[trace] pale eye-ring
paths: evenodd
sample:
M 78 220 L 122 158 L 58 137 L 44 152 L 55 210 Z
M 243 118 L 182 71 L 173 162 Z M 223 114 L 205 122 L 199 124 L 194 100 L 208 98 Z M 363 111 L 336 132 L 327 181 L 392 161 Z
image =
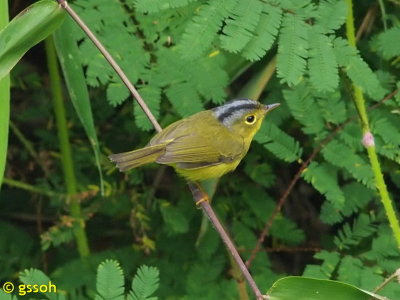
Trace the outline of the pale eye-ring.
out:
M 248 115 L 245 120 L 246 124 L 247 124 L 251 125 L 255 123 L 256 119 L 256 116 L 254 115 Z

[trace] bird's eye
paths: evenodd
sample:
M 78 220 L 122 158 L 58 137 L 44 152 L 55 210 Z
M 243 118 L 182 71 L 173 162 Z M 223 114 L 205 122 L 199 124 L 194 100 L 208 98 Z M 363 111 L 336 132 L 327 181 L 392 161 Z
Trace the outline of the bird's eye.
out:
M 246 124 L 247 124 L 251 125 L 255 123 L 256 119 L 257 118 L 253 115 L 248 115 L 250 116 L 247 116 L 245 120 Z

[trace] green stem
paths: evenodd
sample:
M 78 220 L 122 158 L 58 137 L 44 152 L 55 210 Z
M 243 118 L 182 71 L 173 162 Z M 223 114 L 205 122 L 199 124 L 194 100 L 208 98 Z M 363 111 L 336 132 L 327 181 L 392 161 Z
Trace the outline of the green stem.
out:
M 3 183 L 8 185 L 9 186 L 14 187 L 34 193 L 51 197 L 65 197 L 65 195 L 54 192 L 48 190 L 44 190 L 23 182 L 22 182 L 8 178 L 3 178 Z
M 390 225 L 393 231 L 394 236 L 397 242 L 398 247 L 400 248 L 400 225 L 386 186 L 374 144 L 370 145 L 366 145 L 367 152 L 375 179 L 375 183 L 377 188 Z M 365 102 L 362 91 L 359 87 L 353 84 L 354 97 L 354 101 L 360 117 L 363 135 L 370 132 L 370 129 Z M 356 43 L 353 13 L 353 5 L 352 0 L 346 0 L 348 11 L 346 22 L 346 33 L 349 44 L 356 48 Z
M 28 152 L 33 158 L 37 159 L 38 157 L 38 155 L 34 149 L 33 145 L 32 144 L 24 135 L 15 124 L 11 121 L 10 122 L 10 127 L 12 131 Z
M 9 75 L 0 80 L 0 187 L 2 182 L 5 169 L 6 160 L 8 143 L 8 136 L 10 113 L 10 80 Z M 9 16 L 8 15 L 8 0 L 0 0 L 0 30 L 4 28 L 8 23 Z
M 51 89 L 58 133 L 60 147 L 61 149 L 61 160 L 67 192 L 67 202 L 69 205 L 71 215 L 74 219 L 74 233 L 79 253 L 81 257 L 89 256 L 90 252 L 88 242 L 85 230 L 85 222 L 82 216 L 80 204 L 78 199 L 75 195 L 77 194 L 77 187 L 75 174 L 73 164 L 71 146 L 69 141 L 69 137 L 61 83 L 61 79 L 59 71 L 55 49 L 52 37 L 50 36 L 45 41 L 46 53 L 49 72 Z

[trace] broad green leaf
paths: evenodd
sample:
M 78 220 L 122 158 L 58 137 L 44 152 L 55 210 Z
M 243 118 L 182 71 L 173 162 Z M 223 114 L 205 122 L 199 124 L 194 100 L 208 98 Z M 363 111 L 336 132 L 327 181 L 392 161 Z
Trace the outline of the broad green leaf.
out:
M 10 71 L 26 52 L 35 45 L 45 38 L 60 26 L 64 19 L 65 13 L 62 8 L 58 5 L 56 1 L 48 0 L 42 0 L 31 5 L 13 19 L 0 33 L 0 79 L 10 72 Z
M 2 182 L 5 169 L 8 141 L 9 116 L 10 112 L 10 81 L 9 76 L 6 76 L 2 79 L 0 79 L 0 188 Z M 0 0 L 0 30 L 6 26 L 8 22 L 8 0 Z
M 290 276 L 281 279 L 275 282 L 268 292 L 270 296 L 270 300 L 324 300 L 329 299 L 352 300 L 368 300 L 373 299 L 388 300 L 387 298 L 365 291 L 354 286 L 341 282 L 336 281 L 310 278 L 305 277 Z
M 94 123 L 89 95 L 80 60 L 79 49 L 69 33 L 71 31 L 72 21 L 68 20 L 54 33 L 54 41 L 61 66 L 71 100 L 79 118 L 86 132 L 93 150 L 100 178 L 101 193 L 104 194 L 104 187 L 100 159 L 101 153 Z

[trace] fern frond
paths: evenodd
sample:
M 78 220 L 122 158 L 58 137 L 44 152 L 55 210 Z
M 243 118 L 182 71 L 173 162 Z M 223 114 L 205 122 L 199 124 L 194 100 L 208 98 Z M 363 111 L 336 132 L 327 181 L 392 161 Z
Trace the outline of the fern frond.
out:
M 98 300 L 124 300 L 124 277 L 123 272 L 118 262 L 114 260 L 106 260 L 98 266 L 96 280 L 96 288 L 98 293 L 95 299 Z
M 189 228 L 189 221 L 186 215 L 182 214 L 182 212 L 168 202 L 164 201 L 162 201 L 160 205 L 160 210 L 164 221 L 166 226 L 166 231 L 172 234 L 183 233 L 187 232 Z
M 315 265 L 307 265 L 303 275 L 304 276 L 314 277 L 324 279 L 330 279 L 332 276 L 340 260 L 340 255 L 336 252 L 330 252 L 323 250 L 315 254 L 314 257 L 316 259 L 323 260 L 322 264 L 317 266 Z
M 335 208 L 333 204 L 332 203 L 328 201 L 324 201 L 321 207 L 320 212 L 320 216 L 319 216 L 323 223 L 331 225 L 336 224 L 342 221 L 343 217 L 339 210 Z
M 291 89 L 285 90 L 283 91 L 283 95 L 290 110 L 295 119 L 299 121 L 303 125 L 302 130 L 307 134 L 319 134 L 323 131 L 325 126 L 324 121 L 320 112 L 311 93 L 310 87 L 304 83 L 301 83 Z
M 351 124 L 348 124 L 340 131 L 338 135 L 341 141 L 342 140 L 348 146 L 356 151 L 360 151 L 363 147 L 361 142 L 360 144 L 360 142 L 362 138 L 362 132 L 360 127 L 359 124 L 353 123 L 349 123 Z
M 279 129 L 276 125 L 270 122 L 264 122 L 261 128 L 255 137 L 255 140 L 264 146 L 268 150 L 276 156 L 284 161 L 291 162 L 295 161 L 300 158 L 302 153 L 302 149 L 298 141 L 297 141 L 292 137 L 288 135 L 283 131 Z
M 352 246 L 356 246 L 365 238 L 370 236 L 377 230 L 377 226 L 373 223 L 373 219 L 369 216 L 365 214 L 360 214 L 358 218 L 354 222 L 351 227 L 348 223 L 343 225 L 342 229 L 339 231 L 337 236 L 335 236 L 334 241 L 335 245 L 340 249 L 348 249 Z
M 385 91 L 378 80 L 377 76 L 373 72 L 365 61 L 360 57 L 358 50 L 349 45 L 347 41 L 339 37 L 334 40 L 334 50 L 338 64 L 343 67 L 348 77 L 368 95 L 375 100 L 380 99 L 384 96 Z
M 154 86 L 149 85 L 138 89 L 138 91 L 156 118 L 158 118 L 160 109 L 161 95 L 161 88 Z M 148 119 L 146 115 L 137 103 L 134 100 L 134 110 L 135 122 L 137 126 L 143 130 L 148 131 L 154 129 L 153 125 L 151 123 Z
M 107 99 L 110 105 L 115 107 L 116 106 L 122 103 L 129 97 L 130 93 L 129 91 L 124 84 L 120 81 L 118 82 L 111 82 L 108 84 L 106 93 L 107 95 Z
M 395 117 L 391 112 L 387 112 L 383 110 L 379 110 L 371 113 L 371 126 L 373 131 L 377 134 L 381 136 L 385 144 L 400 145 L 400 134 L 399 130 L 400 122 L 397 117 Z
M 133 279 L 132 284 L 132 289 L 129 293 L 128 300 L 156 300 L 159 298 L 150 296 L 158 289 L 159 285 L 159 270 L 154 267 L 150 267 L 143 265 L 138 269 L 137 273 Z
M 386 144 L 380 136 L 375 136 L 375 142 L 377 150 L 378 153 L 386 157 L 400 165 L 400 146 L 398 145 L 390 144 Z
M 266 3 L 263 3 L 262 11 L 260 16 L 260 20 L 257 26 L 254 31 L 254 35 L 252 39 L 245 45 L 242 51 L 242 56 L 251 61 L 257 60 L 263 57 L 273 44 L 277 35 L 281 24 L 282 16 L 282 11 L 280 7 L 271 5 Z
M 373 196 L 370 190 L 361 184 L 356 182 L 351 182 L 343 187 L 343 192 L 345 196 L 345 204 L 341 211 L 343 216 L 348 217 L 354 213 L 356 213 L 361 210 L 372 200 Z
M 196 90 L 191 84 L 186 82 L 187 83 L 180 83 L 172 85 L 166 89 L 166 94 L 169 100 L 172 104 L 174 108 L 178 113 L 182 117 L 186 117 L 193 114 L 203 110 L 203 106 L 199 95 Z
M 295 224 L 292 220 L 285 218 L 278 218 L 274 220 L 274 221 L 271 227 L 271 235 L 276 238 L 283 241 L 285 244 L 292 245 L 297 245 L 305 241 L 305 235 L 304 231 Z
M 198 13 L 186 27 L 185 31 L 182 36 L 180 44 L 180 53 L 184 59 L 192 60 L 197 58 L 204 54 L 210 47 L 222 25 L 225 18 L 227 18 L 237 2 L 237 0 L 212 0 L 198 8 Z
M 147 13 L 153 13 L 168 9 L 172 9 L 185 6 L 189 3 L 192 2 L 199 1 L 197 0 L 137 0 L 133 3 L 135 3 L 135 8 L 136 8 L 138 12 Z
M 345 198 L 343 193 L 338 183 L 337 178 L 336 170 L 327 164 L 323 163 L 319 164 L 315 162 L 312 162 L 303 174 L 305 180 L 313 185 L 315 189 L 325 196 L 328 201 L 331 202 L 335 209 L 340 209 L 344 206 Z
M 341 261 L 339 267 L 337 271 L 338 273 L 338 277 L 337 279 L 347 283 L 355 285 L 360 286 L 361 282 L 361 275 L 363 267 L 363 264 L 361 260 L 352 256 L 348 255 L 346 255 Z
M 353 178 L 362 183 L 366 186 L 370 188 L 374 188 L 374 184 L 373 175 L 370 165 L 350 148 L 345 145 L 333 140 L 321 151 L 325 159 L 332 164 L 347 171 L 351 174 Z
M 20 281 L 26 285 L 32 285 L 30 286 L 37 285 L 44 285 L 48 286 L 51 281 L 49 277 L 40 270 L 32 268 L 31 269 L 27 269 L 23 271 L 19 274 L 19 277 Z M 59 294 L 55 293 L 55 291 L 50 289 L 45 293 L 41 293 L 47 297 L 45 298 L 52 300 L 59 300 L 63 299 L 63 297 L 59 297 Z
M 235 8 L 232 10 L 230 18 L 226 19 L 226 24 L 223 29 L 223 33 L 220 37 L 221 44 L 222 48 L 234 53 L 241 51 L 250 40 L 253 36 L 253 34 L 259 22 L 263 4 L 258 0 L 250 0 L 246 1 L 239 1 Z
M 300 16 L 286 12 L 283 16 L 282 25 L 279 38 L 277 62 L 277 73 L 284 83 L 286 82 L 290 85 L 295 85 L 301 80 L 306 68 L 306 60 L 308 57 L 308 50 L 309 46 L 308 41 L 308 32 L 309 26 Z
M 400 45 L 399 41 L 400 33 L 400 26 L 398 27 L 393 27 L 373 37 L 371 44 L 372 50 L 376 51 L 380 55 L 384 58 L 388 60 L 400 55 Z
M 186 70 L 185 74 L 189 74 L 189 79 L 195 86 L 200 95 L 202 95 L 205 99 L 209 99 L 216 104 L 220 104 L 224 102 L 226 98 L 226 93 L 225 88 L 229 83 L 229 77 L 223 66 L 221 61 L 223 57 L 207 57 L 197 60 L 195 65 L 191 64 L 186 64 L 185 66 Z
M 322 96 L 317 96 L 316 103 L 320 108 L 321 115 L 322 115 L 326 122 L 336 124 L 340 124 L 345 121 L 347 116 L 347 112 L 345 103 L 346 102 L 342 100 L 342 96 L 339 90 L 331 93 L 326 93 Z
M 314 24 L 321 26 L 323 29 L 323 33 L 331 33 L 335 30 L 339 29 L 344 23 L 346 19 L 347 14 L 347 10 L 346 3 L 340 0 L 324 0 L 319 3 L 317 11 L 317 16 Z
M 310 76 L 310 80 L 313 86 L 317 91 L 326 92 L 331 92 L 337 88 L 339 80 L 336 58 L 333 50 L 331 38 L 322 33 L 321 27 L 317 26 L 311 26 L 309 36 L 313 37 L 309 39 L 309 46 L 310 48 L 309 53 L 308 68 Z
M 393 235 L 390 229 L 387 225 L 383 225 L 379 227 L 378 232 L 372 242 L 371 250 L 366 252 L 362 254 L 362 257 L 368 260 L 373 261 L 381 261 L 387 258 L 395 258 L 399 259 L 399 252 L 394 239 L 393 240 Z

